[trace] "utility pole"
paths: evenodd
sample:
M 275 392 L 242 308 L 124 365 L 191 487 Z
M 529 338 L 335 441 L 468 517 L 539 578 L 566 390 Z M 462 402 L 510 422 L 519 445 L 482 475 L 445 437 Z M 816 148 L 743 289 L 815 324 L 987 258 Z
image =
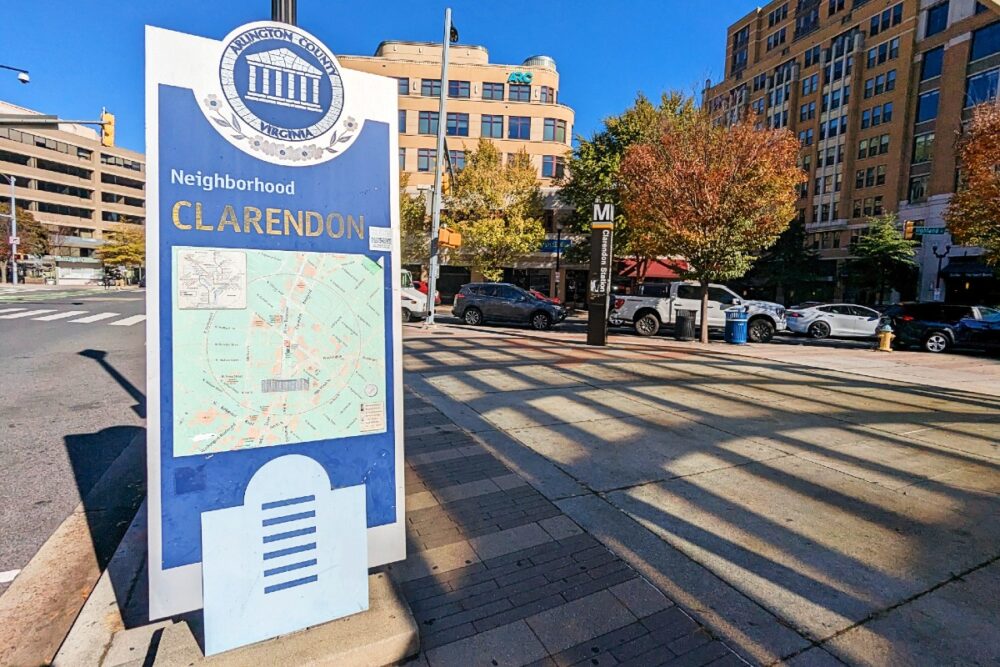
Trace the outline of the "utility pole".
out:
M 442 46 L 442 61 L 435 164 L 434 188 L 432 198 L 432 219 L 427 300 L 428 315 L 426 321 L 429 326 L 435 324 L 435 296 L 439 265 L 439 242 L 441 201 L 442 195 L 442 167 L 444 163 L 444 149 L 446 122 L 446 104 L 448 84 L 448 65 L 449 47 L 453 33 L 451 19 L 451 9 L 446 7 Z
M 12 284 L 18 284 L 17 263 L 17 249 L 19 242 L 17 234 L 16 207 L 16 193 L 15 189 L 16 181 L 16 177 L 12 175 L 8 175 L 0 174 L 10 182 L 10 211 L 9 215 L 11 222 L 9 241 L 11 250 Z
M 937 260 L 937 268 L 934 291 L 934 297 L 935 301 L 939 300 L 940 294 L 940 274 L 941 272 L 943 259 L 947 257 L 950 254 L 951 244 L 946 245 L 943 253 L 939 254 L 937 245 L 932 246 L 932 251 Z
M 273 21 L 287 23 L 293 25 L 297 25 L 297 13 L 296 0 L 272 0 L 271 5 L 271 15 Z

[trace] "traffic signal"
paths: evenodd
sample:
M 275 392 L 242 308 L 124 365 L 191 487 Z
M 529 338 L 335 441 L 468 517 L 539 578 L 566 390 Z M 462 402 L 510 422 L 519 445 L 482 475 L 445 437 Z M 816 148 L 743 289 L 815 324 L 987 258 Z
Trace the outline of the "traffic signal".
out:
M 905 240 L 912 240 L 914 236 L 915 226 L 915 221 L 909 220 L 905 220 L 904 225 L 903 236 Z
M 461 247 L 462 241 L 462 237 L 460 233 L 444 227 L 439 228 L 439 235 L 438 239 L 440 248 L 451 248 L 456 249 Z
M 115 116 L 109 112 L 102 109 L 101 118 L 101 142 L 104 147 L 113 147 L 115 140 Z

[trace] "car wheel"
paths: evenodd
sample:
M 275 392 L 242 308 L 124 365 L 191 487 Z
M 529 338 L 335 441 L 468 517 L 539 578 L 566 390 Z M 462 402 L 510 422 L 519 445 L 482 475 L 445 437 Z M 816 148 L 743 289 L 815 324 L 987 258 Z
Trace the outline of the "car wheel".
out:
M 414 318 L 410 310 L 404 307 L 402 310 L 402 322 L 407 323 L 414 321 Z
M 761 317 L 750 321 L 748 327 L 748 338 L 750 342 L 757 343 L 767 343 L 771 341 L 776 331 L 775 325 L 768 319 Z
M 660 320 L 654 313 L 647 313 L 634 322 L 634 326 L 637 333 L 642 336 L 647 337 L 655 335 L 659 331 L 660 325 Z
M 829 337 L 831 333 L 831 329 L 828 323 L 824 322 L 817 322 L 810 325 L 808 332 L 809 336 L 815 339 L 823 339 Z
M 530 323 L 532 328 L 540 331 L 549 329 L 552 325 L 552 321 L 549 315 L 543 312 L 536 312 L 531 317 Z
M 926 352 L 939 353 L 946 351 L 950 345 L 950 341 L 945 333 L 938 331 L 933 331 L 924 339 L 923 348 Z
M 463 320 L 466 324 L 475 326 L 483 323 L 483 319 L 482 312 L 477 308 L 471 307 L 466 309 L 463 315 Z

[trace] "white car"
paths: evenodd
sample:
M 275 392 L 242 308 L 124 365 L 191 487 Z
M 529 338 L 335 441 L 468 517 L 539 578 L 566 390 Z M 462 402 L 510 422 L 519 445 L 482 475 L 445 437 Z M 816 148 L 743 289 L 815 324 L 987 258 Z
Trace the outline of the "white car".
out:
M 819 339 L 830 337 L 876 337 L 881 316 L 879 312 L 867 307 L 854 304 L 824 304 L 804 308 L 792 307 L 786 311 L 786 320 L 789 331 Z
M 400 297 L 403 322 L 411 322 L 426 319 L 429 313 L 427 306 L 427 296 L 415 288 L 410 271 L 403 269 L 401 272 L 401 288 Z

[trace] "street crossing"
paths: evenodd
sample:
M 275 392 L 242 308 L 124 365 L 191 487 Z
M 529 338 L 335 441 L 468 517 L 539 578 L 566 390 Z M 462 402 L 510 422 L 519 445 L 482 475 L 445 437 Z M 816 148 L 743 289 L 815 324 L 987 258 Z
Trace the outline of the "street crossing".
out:
M 144 314 L 134 315 L 127 315 L 117 312 L 99 312 L 91 314 L 86 310 L 77 310 L 59 311 L 53 308 L 3 307 L 0 310 L 0 320 L 31 320 L 41 322 L 65 322 L 79 324 L 105 324 L 112 326 L 130 327 L 145 321 L 146 317 Z
M 0 287 L 0 303 L 14 303 L 26 301 L 32 301 L 66 299 L 75 299 L 83 297 L 91 297 L 97 295 L 104 295 L 117 293 L 101 287 L 92 288 L 62 289 L 54 289 L 37 286 L 20 286 L 16 287 L 8 285 Z

